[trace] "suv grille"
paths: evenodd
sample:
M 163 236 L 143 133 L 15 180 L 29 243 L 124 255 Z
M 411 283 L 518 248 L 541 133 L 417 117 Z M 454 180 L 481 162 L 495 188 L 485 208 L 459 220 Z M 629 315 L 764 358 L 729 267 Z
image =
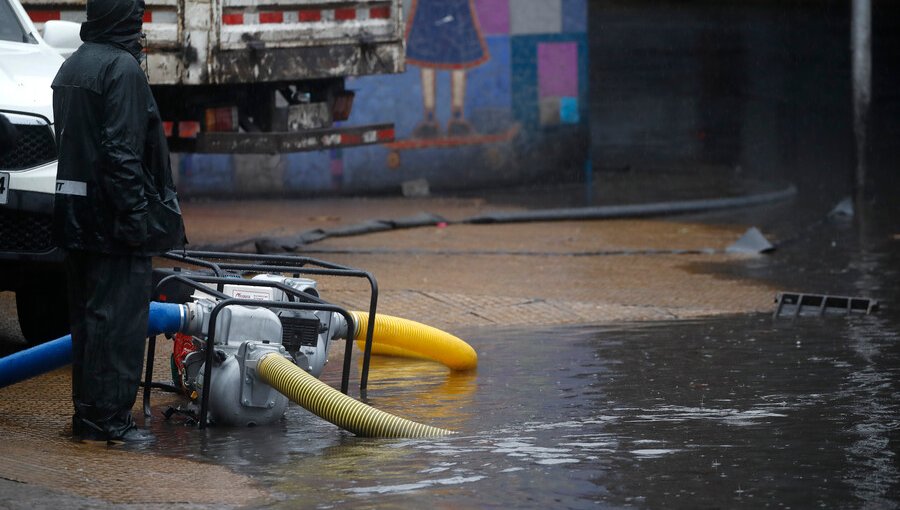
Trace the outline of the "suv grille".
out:
M 51 223 L 51 215 L 20 211 L 0 208 L 0 251 L 11 252 L 46 252 L 54 248 Z
M 19 134 L 16 146 L 12 151 L 0 156 L 0 170 L 17 170 L 29 168 L 50 162 L 57 159 L 57 149 L 51 128 L 46 125 L 25 125 L 19 124 L 15 126 Z

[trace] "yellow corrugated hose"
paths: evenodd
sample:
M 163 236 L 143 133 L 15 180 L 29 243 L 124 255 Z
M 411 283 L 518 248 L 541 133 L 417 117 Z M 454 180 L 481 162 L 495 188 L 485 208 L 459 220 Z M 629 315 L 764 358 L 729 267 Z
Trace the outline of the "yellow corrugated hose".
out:
M 413 321 L 381 314 L 376 314 L 372 353 L 432 360 L 442 363 L 453 370 L 471 370 L 477 367 L 477 353 L 469 344 L 453 335 L 432 327 Z M 368 312 L 352 311 L 357 326 L 354 338 L 359 348 L 363 349 L 368 323 Z
M 418 438 L 447 436 L 455 433 L 451 431 L 414 422 L 371 407 L 340 392 L 320 381 L 280 355 L 273 353 L 262 358 L 257 365 L 257 372 L 262 380 L 301 406 L 320 417 L 359 436 L 389 438 Z

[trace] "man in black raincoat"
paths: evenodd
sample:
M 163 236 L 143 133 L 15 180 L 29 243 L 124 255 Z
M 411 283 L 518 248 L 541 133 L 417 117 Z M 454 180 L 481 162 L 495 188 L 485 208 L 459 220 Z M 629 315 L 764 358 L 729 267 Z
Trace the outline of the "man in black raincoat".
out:
M 168 151 L 158 109 L 139 61 L 142 56 L 141 31 L 145 0 L 87 0 L 87 20 L 81 27 L 82 46 L 63 64 L 52 85 L 54 114 L 59 154 L 54 226 L 57 243 L 65 249 L 73 349 L 72 395 L 74 404 L 73 435 L 76 439 L 116 442 L 150 440 L 152 435 L 135 427 L 131 411 L 140 384 L 152 278 L 151 256 L 185 245 L 184 229 L 172 179 Z

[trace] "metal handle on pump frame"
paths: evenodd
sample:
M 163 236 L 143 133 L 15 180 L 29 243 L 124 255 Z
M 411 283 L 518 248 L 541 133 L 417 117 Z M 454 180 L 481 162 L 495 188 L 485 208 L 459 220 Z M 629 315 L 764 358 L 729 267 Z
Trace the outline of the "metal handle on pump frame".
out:
M 342 276 L 364 278 L 368 281 L 371 290 L 368 323 L 365 341 L 363 364 L 360 380 L 360 392 L 363 399 L 366 397 L 375 322 L 378 294 L 378 282 L 370 272 L 306 256 L 280 255 L 267 255 L 197 251 L 184 251 L 182 252 L 168 252 L 165 257 L 174 260 L 202 260 L 207 267 L 213 266 L 219 269 L 226 269 L 256 271 L 274 271 L 293 272 L 299 274 Z M 232 263 L 218 264 L 203 260 L 203 258 L 221 260 L 263 261 L 269 264 L 236 264 Z M 299 266 L 280 266 L 273 263 L 295 263 Z M 319 266 L 318 268 L 312 268 L 302 267 L 308 264 Z

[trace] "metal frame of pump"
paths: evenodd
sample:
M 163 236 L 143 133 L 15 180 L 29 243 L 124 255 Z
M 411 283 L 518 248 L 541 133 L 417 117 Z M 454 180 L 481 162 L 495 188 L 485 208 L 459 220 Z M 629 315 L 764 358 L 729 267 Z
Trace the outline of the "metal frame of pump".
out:
M 177 282 L 220 299 L 209 313 L 209 327 L 206 340 L 202 393 L 200 405 L 199 428 L 206 428 L 208 419 L 210 390 L 212 385 L 212 369 L 215 359 L 215 347 L 216 324 L 219 313 L 227 306 L 240 305 L 272 309 L 318 311 L 339 313 L 347 323 L 348 331 L 342 370 L 341 393 L 348 394 L 352 355 L 354 322 L 350 313 L 341 307 L 326 302 L 313 295 L 274 281 L 235 278 L 235 273 L 260 272 L 273 272 L 313 275 L 365 278 L 369 283 L 371 292 L 362 371 L 360 377 L 360 396 L 365 399 L 372 348 L 372 342 L 378 294 L 377 282 L 372 274 L 362 270 L 308 257 L 284 255 L 262 255 L 197 251 L 168 252 L 163 257 L 174 261 L 211 270 L 216 276 L 177 274 L 181 268 L 174 268 L 175 273 L 160 279 L 153 294 L 157 296 L 165 283 Z M 224 285 L 238 284 L 244 286 L 266 287 L 277 289 L 285 293 L 289 301 L 281 301 L 238 299 L 224 294 Z M 148 339 L 147 361 L 143 389 L 143 405 L 145 415 L 150 416 L 150 390 L 154 387 L 173 390 L 169 385 L 153 382 L 153 361 L 155 357 L 156 339 L 151 335 Z M 216 284 L 216 289 L 211 288 L 206 284 Z M 226 261 L 249 261 L 252 263 L 230 262 Z

